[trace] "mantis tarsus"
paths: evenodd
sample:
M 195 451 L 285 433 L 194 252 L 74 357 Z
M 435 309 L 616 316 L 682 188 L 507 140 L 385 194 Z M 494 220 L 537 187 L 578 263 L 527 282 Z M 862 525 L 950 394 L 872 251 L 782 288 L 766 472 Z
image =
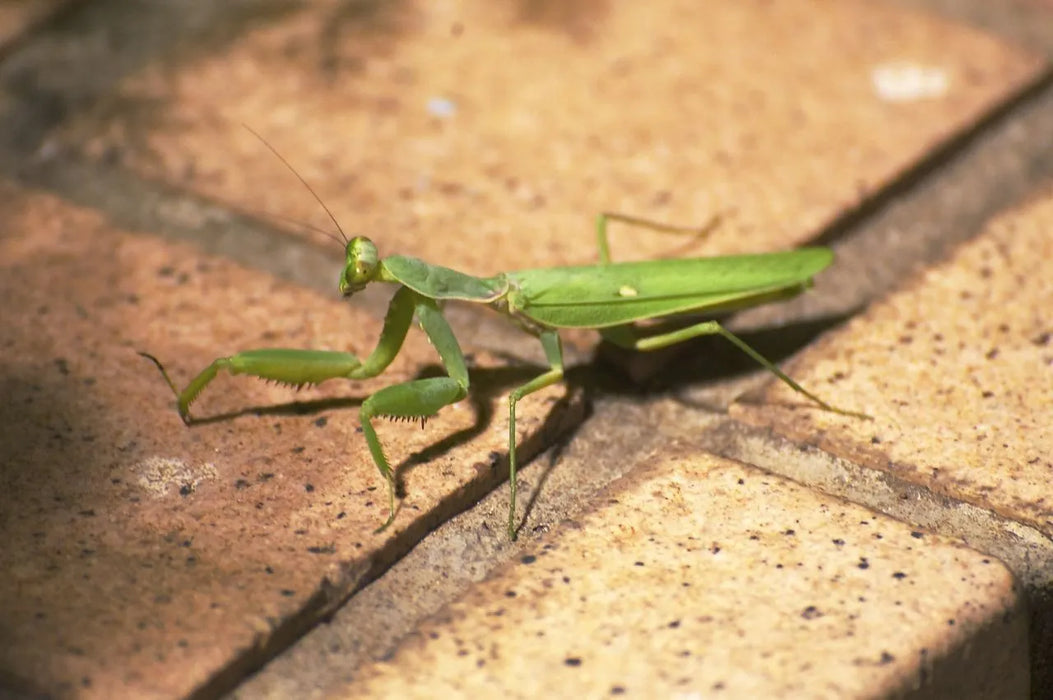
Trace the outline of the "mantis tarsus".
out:
M 361 425 L 372 457 L 389 490 L 389 516 L 376 532 L 386 529 L 395 520 L 395 477 L 374 429 L 373 418 L 424 419 L 467 396 L 470 376 L 460 347 L 440 308 L 447 299 L 486 305 L 503 314 L 540 341 L 550 368 L 511 392 L 509 399 L 509 538 L 516 539 L 517 471 L 515 425 L 518 400 L 562 380 L 564 372 L 559 328 L 597 329 L 604 339 L 623 347 L 647 352 L 700 336 L 720 334 L 774 375 L 822 409 L 848 415 L 864 415 L 835 408 L 809 392 L 747 344 L 711 319 L 673 331 L 640 337 L 633 322 L 679 314 L 729 311 L 793 297 L 810 287 L 813 276 L 833 262 L 830 249 L 818 247 L 763 254 L 611 263 L 606 225 L 611 220 L 668 231 L 689 230 L 605 212 L 596 219 L 600 264 L 525 270 L 480 278 L 399 254 L 381 259 L 372 240 L 358 235 L 345 243 L 346 262 L 338 283 L 341 294 L 348 298 L 374 281 L 399 285 L 390 303 L 377 346 L 364 361 L 348 352 L 295 349 L 255 349 L 216 359 L 180 391 L 155 357 L 140 353 L 155 363 L 177 398 L 179 415 L 190 425 L 190 405 L 221 369 L 297 386 L 338 378 L 363 379 L 380 375 L 397 355 L 415 316 L 437 351 L 448 376 L 418 379 L 383 388 L 365 399 L 360 408 Z

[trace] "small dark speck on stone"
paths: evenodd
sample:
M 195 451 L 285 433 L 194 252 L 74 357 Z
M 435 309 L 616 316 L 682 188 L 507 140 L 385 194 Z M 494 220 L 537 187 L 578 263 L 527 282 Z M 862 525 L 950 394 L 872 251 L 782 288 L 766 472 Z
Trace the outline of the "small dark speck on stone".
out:
M 531 564 L 537 561 L 537 557 L 534 555 L 527 554 L 529 555 L 523 555 L 520 560 L 522 564 Z
M 796 534 L 794 529 L 786 529 L 783 534 L 789 536 L 793 536 Z
M 840 547 L 840 546 L 844 546 L 845 542 L 846 541 L 840 538 L 836 538 L 832 540 L 832 543 Z
M 315 489 L 314 485 L 310 483 L 306 483 L 304 486 L 306 492 L 309 493 L 313 493 Z
M 518 595 L 517 594 L 514 590 L 507 590 L 504 594 L 506 598 L 514 598 Z
M 246 479 L 240 478 L 235 481 L 235 488 L 238 490 L 242 490 L 249 487 L 249 483 Z
M 894 661 L 895 659 L 894 655 L 886 651 L 882 651 L 880 659 L 880 663 L 883 665 L 886 665 Z
M 626 690 L 624 686 L 616 685 L 611 687 L 610 692 L 611 695 L 620 695 L 625 694 Z
M 674 629 L 679 628 L 681 624 L 681 620 L 674 620 L 670 622 L 669 621 L 668 626 L 670 629 Z
M 291 597 L 295 596 L 295 591 L 291 589 L 281 589 L 280 594 L 285 597 Z
M 291 452 L 294 454 L 300 454 L 304 452 L 306 447 L 302 446 L 297 446 L 293 448 L 292 447 Z
M 644 562 L 640 561 L 636 561 L 635 563 L 634 561 L 634 566 L 641 567 L 645 566 Z
M 861 557 L 857 566 L 861 569 L 869 569 L 869 563 L 866 557 Z
M 893 573 L 892 577 L 898 580 L 906 579 L 907 575 L 907 574 L 903 572 L 897 572 Z
M 815 606 L 810 605 L 803 610 L 801 615 L 805 620 L 810 620 L 822 617 L 823 613 Z
M 872 436 L 870 440 L 871 444 L 879 444 L 882 442 L 881 441 L 880 437 L 876 436 Z
M 580 667 L 582 664 L 582 659 L 577 657 L 567 657 L 564 661 L 564 665 L 571 667 Z
M 950 619 L 948 619 L 947 622 L 948 626 L 955 626 L 956 624 L 956 620 L 952 618 Z
M 193 493 L 194 489 L 192 484 L 185 484 L 180 487 L 179 494 L 182 496 L 187 496 Z
M 328 421 L 328 417 L 322 416 L 315 420 L 314 423 L 316 427 L 322 428 L 326 426 Z
M 910 537 L 917 539 L 921 539 L 924 537 L 924 533 L 919 531 L 911 531 L 910 535 L 912 536 Z

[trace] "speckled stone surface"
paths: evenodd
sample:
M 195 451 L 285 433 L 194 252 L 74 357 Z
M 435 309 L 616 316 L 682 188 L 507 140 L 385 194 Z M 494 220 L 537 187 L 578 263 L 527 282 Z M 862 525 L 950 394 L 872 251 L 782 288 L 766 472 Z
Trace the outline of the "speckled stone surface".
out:
M 233 210 L 262 211 L 331 228 L 315 201 L 241 123 L 257 129 L 303 173 L 351 232 L 372 234 L 386 252 L 407 252 L 473 272 L 595 260 L 592 215 L 604 208 L 688 224 L 724 212 L 724 226 L 692 254 L 783 248 L 802 243 L 1025 89 L 1045 70 L 1041 59 L 974 30 L 883 3 L 788 0 L 779 3 L 697 2 L 351 3 L 181 3 L 179 29 L 126 19 L 136 7 L 105 4 L 77 54 L 73 21 L 51 33 L 36 58 L 69 80 L 42 81 L 27 63 L 7 64 L 2 87 L 16 170 L 44 165 L 58 172 L 88 155 L 87 184 L 113 188 L 113 173 L 161 181 L 157 189 L 194 191 Z M 257 345 L 368 349 L 381 321 L 376 308 L 352 306 L 148 235 L 162 221 L 219 234 L 188 196 L 131 234 L 55 198 L 2 184 L 0 191 L 0 327 L 0 382 L 0 526 L 0 685 L 80 697 L 207 695 L 231 686 L 450 516 L 500 481 L 495 455 L 505 451 L 504 391 L 531 375 L 516 359 L 477 353 L 474 399 L 448 409 L 426 427 L 382 424 L 382 440 L 404 476 L 405 500 L 390 532 L 371 534 L 386 513 L 384 488 L 356 431 L 358 402 L 377 387 L 434 370 L 434 351 L 416 335 L 383 379 L 293 392 L 246 379 L 221 378 L 194 408 L 205 422 L 186 430 L 161 379 L 134 350 L 157 353 L 181 383 L 217 355 Z M 507 693 L 564 681 L 603 693 L 688 679 L 706 694 L 722 683 L 746 692 L 830 686 L 836 696 L 915 687 L 1017 694 L 1026 689 L 1026 653 L 1018 597 L 1004 568 L 991 559 L 761 473 L 697 458 L 658 463 L 620 486 L 617 504 L 557 534 L 557 548 L 470 594 L 450 615 L 477 645 L 507 651 L 483 670 L 467 665 L 490 656 L 449 646 L 446 622 L 428 627 L 439 639 L 414 642 L 351 694 L 408 684 L 434 668 L 419 692 L 434 696 L 443 680 L 483 688 L 499 662 L 521 674 Z M 545 445 L 580 406 L 562 410 L 556 387 L 522 406 L 520 428 Z M 617 230 L 615 257 L 683 254 L 682 240 Z M 445 542 L 465 548 L 503 536 L 504 502 L 492 518 Z M 380 607 L 365 611 L 373 625 L 413 624 Z M 830 399 L 879 413 L 865 393 Z M 101 208 L 134 195 L 118 190 L 92 200 Z M 319 669 L 307 662 L 294 670 L 303 689 Z M 536 476 L 539 499 L 561 482 Z M 539 532 L 561 518 L 556 509 L 537 520 Z M 635 651 L 646 642 L 657 653 L 653 665 Z M 678 555 L 694 556 L 691 568 L 675 568 Z M 889 366 L 873 368 L 872 390 Z M 803 373 L 825 397 L 828 385 Z M 572 642 L 550 643 L 568 629 Z
M 0 325 L 5 329 L 0 357 L 0 497 L 0 686 L 78 697 L 177 697 L 225 674 L 242 674 L 264 648 L 311 624 L 438 522 L 499 483 L 498 457 L 507 449 L 506 379 L 483 378 L 472 399 L 442 410 L 426 427 L 381 421 L 377 428 L 393 464 L 410 463 L 402 472 L 405 495 L 393 526 L 382 535 L 372 532 L 387 517 L 387 495 L 359 429 L 357 406 L 370 391 L 413 376 L 435 362 L 433 349 L 415 330 L 387 374 L 369 382 L 335 382 L 298 392 L 247 378 L 219 377 L 193 407 L 203 422 L 187 430 L 174 410 L 174 399 L 154 368 L 135 353 L 142 348 L 160 355 L 181 384 L 218 354 L 256 346 L 370 349 L 380 321 L 336 301 L 158 239 L 115 231 L 99 216 L 37 193 L 0 184 L 4 236 L 0 240 Z M 537 439 L 571 414 L 553 403 L 565 393 L 557 385 L 524 401 L 519 422 L 520 440 Z M 495 359 L 478 354 L 476 368 L 494 367 Z M 492 527 L 503 534 L 503 516 Z
M 567 697 L 875 697 L 918 690 L 925 697 L 1025 697 L 1028 689 L 1026 616 L 1011 574 L 998 561 L 890 519 L 751 468 L 711 457 L 664 458 L 611 486 L 608 503 L 581 522 L 564 526 L 536 549 L 472 591 L 408 640 L 390 661 L 365 669 L 345 697 L 434 697 L 438 696 Z
M 446 3 L 404 2 L 349 6 L 339 2 L 314 2 L 215 31 L 234 37 L 199 48 L 188 46 L 124 79 L 115 95 L 85 112 L 49 146 L 64 144 L 235 205 L 333 228 L 314 200 L 241 125 L 248 124 L 272 142 L 308 179 L 349 231 L 373 236 L 386 252 L 409 253 L 475 273 L 596 260 L 591 224 L 596 211 L 610 209 L 685 224 L 706 222 L 716 212 L 726 213 L 724 227 L 693 252 L 706 254 L 791 247 L 804 241 L 1038 75 L 1041 61 L 971 29 L 880 2 L 785 0 L 776 4 L 679 0 L 643 3 L 500 3 L 466 0 Z M 645 231 L 617 232 L 615 256 L 637 258 L 676 254 L 680 243 Z
M 982 236 L 961 248 L 949 261 L 924 273 L 903 289 L 815 346 L 790 368 L 795 378 L 837 405 L 871 414 L 874 420 L 862 421 L 813 410 L 773 411 L 770 404 L 799 403 L 785 387 L 772 386 L 757 406 L 737 405 L 732 414 L 798 441 L 802 440 L 849 460 L 888 473 L 947 498 L 980 506 L 1053 537 L 1053 312 L 1053 190 L 1049 190 L 991 222 Z

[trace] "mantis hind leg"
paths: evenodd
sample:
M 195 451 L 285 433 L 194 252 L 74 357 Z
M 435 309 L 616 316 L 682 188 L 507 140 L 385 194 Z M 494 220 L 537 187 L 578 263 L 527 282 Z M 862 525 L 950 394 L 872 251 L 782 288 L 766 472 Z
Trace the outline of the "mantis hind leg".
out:
M 601 212 L 597 217 L 597 240 L 601 264 L 611 263 L 607 226 L 610 221 L 615 221 L 636 227 L 667 233 L 690 235 L 697 240 L 706 236 L 720 224 L 722 217 L 720 213 L 713 215 L 703 226 L 678 226 L 613 212 Z
M 509 538 L 515 541 L 517 534 L 516 522 L 517 474 L 515 416 L 517 402 L 528 395 L 559 382 L 563 379 L 564 373 L 561 342 L 557 331 L 543 331 L 539 336 L 550 366 L 549 370 L 511 392 L 509 399 L 509 473 L 510 495 L 508 530 Z
M 866 414 L 841 409 L 833 406 L 806 389 L 744 341 L 724 328 L 717 321 L 706 321 L 670 332 L 643 337 L 639 337 L 632 326 L 620 326 L 601 330 L 601 335 L 607 340 L 619 346 L 640 351 L 655 350 L 666 347 L 697 337 L 711 335 L 718 335 L 726 339 L 751 358 L 795 391 L 807 398 L 822 409 L 844 415 L 862 418 L 870 418 Z

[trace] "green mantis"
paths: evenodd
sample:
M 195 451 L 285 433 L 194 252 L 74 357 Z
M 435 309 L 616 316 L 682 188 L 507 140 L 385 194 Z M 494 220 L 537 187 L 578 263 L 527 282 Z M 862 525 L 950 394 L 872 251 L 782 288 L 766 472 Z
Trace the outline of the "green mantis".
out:
M 443 303 L 452 300 L 489 306 L 540 340 L 549 368 L 509 394 L 509 493 L 508 536 L 516 539 L 517 460 L 515 427 L 517 403 L 524 397 L 561 381 L 564 374 L 560 329 L 595 329 L 610 343 L 641 351 L 655 350 L 701 336 L 721 335 L 783 382 L 824 410 L 866 419 L 866 415 L 834 408 L 806 389 L 716 321 L 701 321 L 670 332 L 640 335 L 633 323 L 649 319 L 742 309 L 796 296 L 811 286 L 813 276 L 833 262 L 832 251 L 819 247 L 763 254 L 614 263 L 610 258 L 607 225 L 611 220 L 667 232 L 704 234 L 720 220 L 717 216 L 700 229 L 671 226 L 614 213 L 601 213 L 596 220 L 600 264 L 523 270 L 481 278 L 400 254 L 381 258 L 375 244 L 367 237 L 343 238 L 346 260 L 339 282 L 340 293 L 348 298 L 375 281 L 397 285 L 376 347 L 364 361 L 348 352 L 274 348 L 250 350 L 215 359 L 180 391 L 155 356 L 139 353 L 154 363 L 177 398 L 178 411 L 185 424 L 191 424 L 190 405 L 221 370 L 298 386 L 342 378 L 356 380 L 379 376 L 396 357 L 415 318 L 437 351 L 447 376 L 419 379 L 383 388 L 365 399 L 360 408 L 361 425 L 373 460 L 389 489 L 389 517 L 375 532 L 384 531 L 395 519 L 396 478 L 372 424 L 376 417 L 423 420 L 467 396 L 470 378 L 462 351 L 442 312 Z M 313 189 L 272 146 L 249 129 L 288 167 L 324 209 L 343 236 L 339 223 Z
M 395 476 L 372 424 L 377 417 L 422 420 L 467 396 L 470 376 L 460 347 L 442 312 L 442 304 L 451 300 L 489 306 L 540 340 L 549 368 L 510 393 L 508 401 L 510 503 L 508 517 L 508 537 L 516 538 L 517 469 L 515 424 L 517 403 L 525 396 L 561 381 L 564 374 L 560 329 L 579 328 L 596 329 L 608 342 L 646 352 L 710 334 L 724 337 L 774 375 L 821 408 L 838 413 L 862 416 L 835 408 L 807 390 L 715 320 L 697 322 L 674 331 L 641 336 L 633 322 L 691 313 L 729 311 L 793 297 L 810 287 L 813 276 L 833 262 L 832 251 L 819 247 L 763 254 L 632 262 L 610 262 L 607 223 L 613 220 L 667 230 L 677 229 L 607 212 L 596 219 L 600 264 L 523 270 L 479 278 L 404 255 L 382 258 L 370 238 L 357 236 L 346 242 L 346 262 L 338 282 L 341 295 L 350 297 L 375 281 L 396 285 L 376 348 L 363 360 L 348 352 L 295 349 L 255 349 L 216 359 L 180 391 L 157 359 L 142 353 L 158 367 L 177 398 L 179 415 L 190 425 L 190 406 L 221 369 L 296 386 L 340 378 L 363 379 L 380 375 L 396 357 L 415 317 L 435 348 L 448 376 L 418 379 L 383 388 L 365 399 L 360 408 L 361 425 L 373 460 L 389 489 L 389 516 L 376 532 L 386 529 L 395 519 Z

